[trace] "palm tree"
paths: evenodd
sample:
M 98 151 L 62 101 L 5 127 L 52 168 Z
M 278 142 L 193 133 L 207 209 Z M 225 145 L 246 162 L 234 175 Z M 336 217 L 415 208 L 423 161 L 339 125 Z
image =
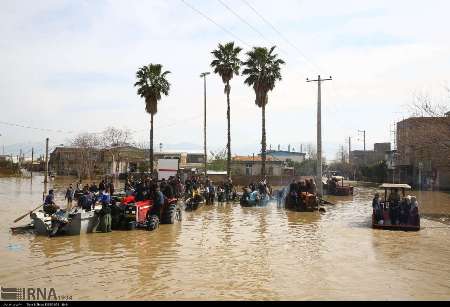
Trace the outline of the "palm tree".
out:
M 141 67 L 136 74 L 136 78 L 139 80 L 133 85 L 138 87 L 137 94 L 141 97 L 145 99 L 145 111 L 150 114 L 150 126 L 151 124 L 150 133 L 150 172 L 153 173 L 153 118 L 157 111 L 157 103 L 161 98 L 161 94 L 169 95 L 170 85 L 165 76 L 171 72 L 167 71 L 162 72 L 162 64 L 154 64 L 150 63 L 149 65 Z
M 222 46 L 219 42 L 218 49 L 211 51 L 215 58 L 211 63 L 211 67 L 214 67 L 214 72 L 220 75 L 224 84 L 225 84 L 224 91 L 227 96 L 227 122 L 228 126 L 227 143 L 227 175 L 229 179 L 231 176 L 231 169 L 230 165 L 231 161 L 231 146 L 230 123 L 230 81 L 233 77 L 234 74 L 238 75 L 241 63 L 242 63 L 238 57 L 238 53 L 243 49 L 235 45 L 234 47 L 234 42 L 229 42 Z
M 272 46 L 269 51 L 266 47 L 255 47 L 247 53 L 248 58 L 246 62 L 242 63 L 247 67 L 243 71 L 242 75 L 248 75 L 244 82 L 248 85 L 253 87 L 256 97 L 255 101 L 256 105 L 262 109 L 262 139 L 261 143 L 262 147 L 261 153 L 262 159 L 262 165 L 261 174 L 264 178 L 266 174 L 265 168 L 266 156 L 266 141 L 265 118 L 265 108 L 268 102 L 268 92 L 274 89 L 276 80 L 281 80 L 280 65 L 285 63 L 282 59 L 278 58 L 278 55 L 273 53 L 275 46 Z

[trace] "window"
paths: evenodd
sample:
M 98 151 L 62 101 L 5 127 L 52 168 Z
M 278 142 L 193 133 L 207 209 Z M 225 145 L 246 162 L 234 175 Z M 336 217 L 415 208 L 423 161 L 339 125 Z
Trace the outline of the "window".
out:
M 252 174 L 252 164 L 246 164 L 245 167 L 245 175 L 247 176 L 251 176 Z

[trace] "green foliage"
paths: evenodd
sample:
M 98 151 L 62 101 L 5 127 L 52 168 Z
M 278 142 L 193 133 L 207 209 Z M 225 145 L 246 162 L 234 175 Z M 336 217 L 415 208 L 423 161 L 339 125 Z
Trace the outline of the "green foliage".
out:
M 208 163 L 207 166 L 208 170 L 221 171 L 225 171 L 226 169 L 227 160 L 225 159 L 222 159 L 218 160 L 214 160 Z
M 220 171 L 224 171 L 226 170 L 227 160 L 227 154 L 226 149 L 216 152 L 210 152 L 210 157 L 211 157 L 208 162 L 207 165 L 208 170 Z
M 157 113 L 157 103 L 161 98 L 161 94 L 168 95 L 170 88 L 170 83 L 166 80 L 166 75 L 170 73 L 169 71 L 162 72 L 162 64 L 151 64 L 142 67 L 136 72 L 137 81 L 133 86 L 138 87 L 137 94 L 141 97 L 145 99 L 147 113 L 151 114 L 153 115 Z
M 234 42 L 230 42 L 223 45 L 219 43 L 218 49 L 212 51 L 214 58 L 210 65 L 214 68 L 214 73 L 221 75 L 222 80 L 225 85 L 225 93 L 229 92 L 229 87 L 227 87 L 227 83 L 232 79 L 234 74 L 239 76 L 239 71 L 241 63 L 242 63 L 238 56 L 242 48 L 234 46 Z
M 249 86 L 253 86 L 256 96 L 255 103 L 260 107 L 265 106 L 268 102 L 267 92 L 274 89 L 276 81 L 281 79 L 280 65 L 286 63 L 281 59 L 277 58 L 278 54 L 272 54 L 276 46 L 272 46 L 269 51 L 266 47 L 255 47 L 247 53 L 248 57 L 247 61 L 243 63 L 246 67 L 242 74 L 247 76 L 244 82 Z
M 147 172 L 150 166 L 150 163 L 147 161 L 145 161 L 141 163 L 140 162 L 137 168 L 138 170 L 138 172 L 142 173 Z
M 380 162 L 367 166 L 361 166 L 359 169 L 360 174 L 362 175 L 363 179 L 369 181 L 384 182 L 387 176 L 387 166 L 386 161 L 380 161 Z
M 294 170 L 296 175 L 305 176 L 315 176 L 316 174 L 316 170 L 317 160 L 309 159 L 307 159 L 301 162 L 295 162 L 289 159 L 286 162 L 288 167 L 294 167 Z

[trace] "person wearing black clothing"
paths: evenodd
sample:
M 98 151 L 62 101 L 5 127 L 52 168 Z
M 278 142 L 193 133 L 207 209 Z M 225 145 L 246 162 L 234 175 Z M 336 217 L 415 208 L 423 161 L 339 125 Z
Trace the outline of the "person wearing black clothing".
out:
M 294 179 L 290 185 L 290 192 L 295 192 L 297 195 L 299 192 L 299 188 L 300 188 L 298 183 L 297 183 Z
M 52 189 L 50 189 L 48 194 L 45 199 L 43 209 L 44 207 L 44 212 L 51 215 L 52 214 L 54 214 L 59 208 L 59 206 L 57 206 L 54 200 L 54 190 Z
M 102 180 L 99 185 L 98 189 L 101 191 L 104 191 L 106 189 L 105 182 L 106 181 Z
M 109 183 L 108 190 L 108 191 L 111 196 L 113 195 L 115 191 L 115 187 L 112 181 Z
M 209 198 L 209 202 L 210 204 L 214 204 L 215 196 L 215 188 L 212 181 L 211 183 L 210 181 L 209 188 L 209 195 L 208 193 Z
M 164 191 L 167 184 L 166 180 L 163 178 L 160 183 L 160 189 L 162 193 Z
M 185 194 L 190 195 L 192 194 L 192 181 L 190 179 L 186 179 L 185 184 Z
M 89 191 L 93 193 L 94 193 L 98 192 L 98 188 L 96 184 L 95 185 L 95 181 L 89 188 Z
M 165 184 L 165 186 L 164 186 L 162 191 L 165 197 L 167 197 L 169 199 L 173 198 L 174 192 L 174 191 L 171 185 L 169 184 Z
M 135 196 L 136 201 L 140 201 L 144 200 L 144 186 L 142 182 L 139 182 L 136 187 L 135 193 L 136 191 L 136 198 Z
M 112 230 L 111 226 L 112 222 L 112 218 L 111 213 L 112 212 L 111 207 L 109 201 L 102 201 L 102 208 L 99 212 L 100 218 L 100 231 L 103 232 L 111 232 Z
M 79 202 L 79 206 L 86 211 L 91 211 L 92 203 L 92 199 L 90 193 L 87 191 L 85 191 L 83 195 L 80 197 Z

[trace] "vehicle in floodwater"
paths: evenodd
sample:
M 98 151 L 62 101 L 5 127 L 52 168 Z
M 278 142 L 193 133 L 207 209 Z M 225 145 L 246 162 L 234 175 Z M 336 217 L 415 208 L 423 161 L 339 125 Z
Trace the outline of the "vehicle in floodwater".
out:
M 307 192 L 303 192 L 297 193 L 293 193 L 288 193 L 285 198 L 284 204 L 286 209 L 287 209 L 299 212 L 308 212 L 317 211 L 319 208 L 320 202 L 317 196 L 313 194 Z
M 153 204 L 153 200 L 135 201 L 134 196 L 123 197 L 123 195 L 118 193 L 113 195 L 113 199 L 111 206 L 112 228 L 116 230 L 119 229 L 125 229 L 132 230 L 136 228 L 145 228 L 150 231 L 158 228 L 159 224 L 172 224 L 177 220 L 181 221 L 182 217 L 178 202 L 176 198 L 166 200 L 159 214 L 150 214 Z M 32 230 L 35 234 L 42 235 L 46 235 L 52 237 L 58 235 L 77 235 L 95 232 L 100 222 L 100 215 L 101 205 L 97 204 L 93 210 L 86 210 L 78 206 L 73 208 L 69 211 L 62 209 L 58 209 L 54 214 L 48 214 L 41 210 L 30 213 L 31 222 L 25 226 L 10 228 L 13 232 L 17 233 L 22 230 Z
M 399 210 L 400 203 L 408 200 L 405 196 L 405 190 L 409 190 L 412 188 L 407 184 L 396 184 L 384 183 L 378 188 L 384 189 L 384 199 L 380 200 L 382 219 L 377 221 L 375 209 L 372 214 L 372 227 L 376 229 L 394 230 L 411 231 L 416 231 L 420 230 L 420 217 L 419 212 L 417 206 L 417 211 L 412 212 L 408 212 L 408 221 L 405 223 L 392 223 L 391 218 L 393 210 Z M 403 198 L 396 204 L 390 202 L 387 195 L 388 189 L 390 193 L 395 193 L 396 190 L 401 190 Z
M 69 212 L 60 209 L 55 213 L 50 215 L 41 210 L 30 214 L 31 221 L 29 228 L 33 229 L 36 234 L 41 235 L 55 236 L 56 235 L 79 235 L 83 233 L 87 233 L 94 232 L 99 222 L 99 212 L 102 206 L 98 206 L 94 211 L 86 211 L 80 208 L 75 208 Z
M 178 198 L 173 198 L 169 199 L 165 198 L 164 204 L 158 213 L 152 212 L 153 200 L 149 199 L 140 201 L 136 201 L 134 195 L 130 195 L 123 198 L 120 205 L 116 206 L 112 213 L 112 223 L 116 229 L 134 230 L 136 228 L 144 228 L 148 230 L 153 230 L 159 227 L 159 224 L 173 224 L 177 220 L 181 221 L 182 218 L 181 214 L 181 210 L 178 204 Z
M 325 185 L 324 185 L 326 189 L 328 194 L 336 196 L 346 196 L 353 195 L 353 190 L 354 190 L 353 186 L 347 185 L 344 186 L 344 177 L 342 176 L 332 176 L 331 178 L 327 180 Z M 340 182 L 341 184 L 338 183 Z
M 194 211 L 196 210 L 204 204 L 205 204 L 205 199 L 203 195 L 205 193 L 201 193 L 200 189 L 196 190 L 193 190 L 191 195 L 188 196 L 185 200 L 185 210 L 188 211 Z
M 240 201 L 241 206 L 245 207 L 258 206 L 264 206 L 268 204 L 270 200 L 270 196 L 266 193 L 260 193 L 260 192 L 256 190 L 255 191 L 251 191 L 247 187 L 244 191 L 243 195 L 241 196 Z

